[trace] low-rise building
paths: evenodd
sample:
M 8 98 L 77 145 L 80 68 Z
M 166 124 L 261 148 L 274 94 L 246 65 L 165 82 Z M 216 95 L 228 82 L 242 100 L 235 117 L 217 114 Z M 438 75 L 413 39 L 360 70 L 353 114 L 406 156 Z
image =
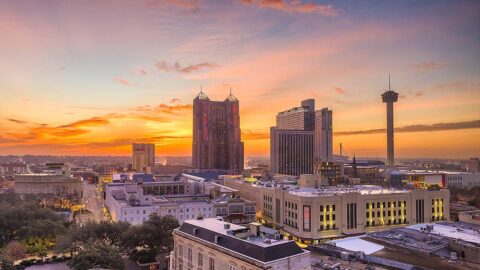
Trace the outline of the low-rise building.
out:
M 236 224 L 247 224 L 256 221 L 256 207 L 255 202 L 249 201 L 242 198 L 233 198 L 225 194 L 222 195 L 212 200 L 214 212 L 217 217 L 222 217 L 224 221 Z
M 176 218 L 180 224 L 185 220 L 197 218 L 198 216 L 207 217 L 214 217 L 213 204 L 208 201 L 205 197 L 195 197 L 188 195 L 183 196 L 174 194 L 174 198 L 158 195 L 150 195 L 145 193 L 143 188 L 138 183 L 132 182 L 127 183 L 114 183 L 106 185 L 105 190 L 105 205 L 108 209 L 113 220 L 116 221 L 125 221 L 134 224 L 138 224 L 148 220 L 149 216 L 155 213 L 160 216 L 170 215 Z
M 464 160 L 460 161 L 460 166 L 463 171 L 472 172 L 480 172 L 480 159 L 478 158 L 471 158 L 468 160 Z
M 173 231 L 174 249 L 170 257 L 170 270 L 195 269 L 226 269 L 233 270 L 250 269 L 255 270 L 266 269 L 305 270 L 310 269 L 310 252 L 302 249 L 292 241 L 288 241 L 277 237 L 274 230 L 268 229 L 272 232 L 262 233 L 261 224 L 251 224 L 249 228 L 214 219 L 206 219 L 186 220 L 179 229 Z
M 83 193 L 83 181 L 81 177 L 73 177 L 67 171 L 65 174 L 61 173 L 54 174 L 50 173 L 22 174 L 15 175 L 15 193 L 22 194 L 44 194 L 67 195 L 72 195 L 82 197 Z
M 460 222 L 470 223 L 471 224 L 480 225 L 480 210 L 473 210 L 471 211 L 466 211 L 458 213 L 458 217 Z
M 463 172 L 447 172 L 445 173 L 446 177 L 446 186 L 448 187 L 463 188 L 468 188 L 478 186 L 480 186 L 480 172 L 473 173 Z
M 306 244 L 322 242 L 327 239 L 379 230 L 412 224 L 445 220 L 449 220 L 449 207 L 450 191 L 445 189 L 436 190 L 418 189 L 388 189 L 377 186 L 362 185 L 354 186 L 320 187 L 300 187 L 292 185 L 270 185 L 254 184 L 238 180 L 236 181 L 225 181 L 226 185 L 238 190 L 241 196 L 256 203 L 258 215 L 262 222 L 282 230 L 285 235 Z

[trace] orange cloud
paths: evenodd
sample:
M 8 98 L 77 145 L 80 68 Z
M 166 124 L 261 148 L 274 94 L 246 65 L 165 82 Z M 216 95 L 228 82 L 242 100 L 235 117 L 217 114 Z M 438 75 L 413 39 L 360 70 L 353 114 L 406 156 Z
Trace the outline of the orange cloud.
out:
M 115 77 L 114 80 L 116 82 L 126 86 L 132 86 L 132 83 L 128 80 L 124 78 L 120 77 Z
M 253 140 L 265 140 L 270 138 L 270 134 L 269 133 L 261 132 L 254 132 L 250 130 L 246 129 L 247 130 L 242 130 L 242 140 L 248 140 L 246 141 Z
M 411 125 L 395 128 L 395 132 L 403 133 L 414 132 L 428 132 L 449 130 L 468 129 L 476 129 L 480 128 L 480 120 L 473 120 L 475 121 L 470 121 L 451 123 L 438 123 L 430 125 Z M 335 135 L 343 136 L 350 135 L 375 134 L 381 133 L 385 133 L 387 129 L 371 129 L 369 130 L 349 131 L 345 131 L 335 132 Z
M 336 87 L 335 90 L 337 93 L 345 95 L 347 94 L 347 91 L 345 89 L 338 87 Z
M 330 5 L 325 5 L 313 3 L 304 3 L 300 0 L 293 1 L 279 0 L 263 0 L 259 1 L 247 0 L 242 0 L 240 1 L 246 4 L 254 4 L 260 7 L 274 9 L 291 13 L 312 13 L 321 15 L 326 16 L 336 16 L 340 13 Z

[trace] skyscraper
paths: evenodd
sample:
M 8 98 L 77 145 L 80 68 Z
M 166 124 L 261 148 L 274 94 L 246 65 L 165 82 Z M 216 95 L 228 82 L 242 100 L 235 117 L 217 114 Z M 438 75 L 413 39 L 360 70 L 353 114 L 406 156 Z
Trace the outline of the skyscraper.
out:
M 310 174 L 313 172 L 314 141 L 315 109 L 315 102 L 312 98 L 301 102 L 301 106 L 297 107 L 278 113 L 276 117 L 276 127 L 271 127 L 270 134 L 270 164 L 272 172 L 275 173 L 291 175 Z
M 244 157 L 244 146 L 241 140 L 241 135 L 239 109 L 239 101 L 231 92 L 224 101 L 211 101 L 202 90 L 193 101 L 193 129 L 192 158 L 193 166 L 199 169 L 220 169 L 227 170 L 231 173 L 240 173 L 243 171 Z
M 145 172 L 150 173 L 155 164 L 155 144 L 140 144 L 132 143 L 132 165 L 134 170 L 138 172 Z
M 387 165 L 394 165 L 394 122 L 393 107 L 393 103 L 398 101 L 398 96 L 399 94 L 390 89 L 390 75 L 389 78 L 389 90 L 385 92 L 380 96 L 382 96 L 382 100 L 387 106 Z
M 315 162 L 333 162 L 333 143 L 332 120 L 332 111 L 327 108 L 324 108 L 315 112 L 315 141 L 314 154 Z

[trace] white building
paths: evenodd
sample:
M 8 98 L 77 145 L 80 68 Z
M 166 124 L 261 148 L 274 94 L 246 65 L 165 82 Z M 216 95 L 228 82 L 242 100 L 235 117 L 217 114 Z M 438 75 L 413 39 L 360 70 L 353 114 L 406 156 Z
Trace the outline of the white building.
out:
M 206 217 L 214 217 L 213 205 L 208 201 L 204 199 L 194 199 L 194 195 L 187 195 L 180 199 L 170 200 L 161 195 L 145 195 L 142 187 L 135 183 L 113 183 L 105 186 L 105 205 L 108 209 L 114 221 L 124 221 L 134 224 L 138 224 L 147 220 L 151 214 L 155 213 L 161 216 L 170 215 L 174 217 L 182 224 L 185 220 L 197 218 L 199 216 Z
M 447 172 L 446 175 L 446 186 L 448 187 L 467 188 L 476 186 L 480 186 L 480 173 L 457 172 L 456 172 Z

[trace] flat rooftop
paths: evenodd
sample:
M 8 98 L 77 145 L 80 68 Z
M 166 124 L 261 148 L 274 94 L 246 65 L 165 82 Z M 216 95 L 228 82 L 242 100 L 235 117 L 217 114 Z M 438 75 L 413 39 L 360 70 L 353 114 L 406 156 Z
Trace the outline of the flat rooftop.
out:
M 249 228 L 242 226 L 222 221 L 215 218 L 209 218 L 205 219 L 201 219 L 187 220 L 175 231 L 187 234 L 193 238 L 197 238 L 219 247 L 233 251 L 233 254 L 238 254 L 264 263 L 304 253 L 309 252 L 302 249 L 291 240 L 276 240 L 259 237 L 247 237 L 250 233 Z
M 258 188 L 275 189 L 283 189 L 294 195 L 307 197 L 328 196 L 333 196 L 337 194 L 358 193 L 362 195 L 392 194 L 410 193 L 411 189 L 384 188 L 380 186 L 372 185 L 359 185 L 345 186 L 325 187 L 321 187 L 317 188 L 313 187 L 299 188 L 298 186 L 289 184 L 283 185 L 277 185 L 277 186 L 261 184 L 253 184 L 251 185 Z
M 425 229 L 427 225 L 433 226 L 433 229 L 428 233 L 438 235 L 454 239 L 462 240 L 468 242 L 476 244 L 480 244 L 480 229 L 471 227 L 469 228 L 463 228 L 452 225 L 445 223 L 441 224 L 437 223 L 433 223 L 431 224 L 417 224 L 406 227 L 415 230 L 420 231 Z

